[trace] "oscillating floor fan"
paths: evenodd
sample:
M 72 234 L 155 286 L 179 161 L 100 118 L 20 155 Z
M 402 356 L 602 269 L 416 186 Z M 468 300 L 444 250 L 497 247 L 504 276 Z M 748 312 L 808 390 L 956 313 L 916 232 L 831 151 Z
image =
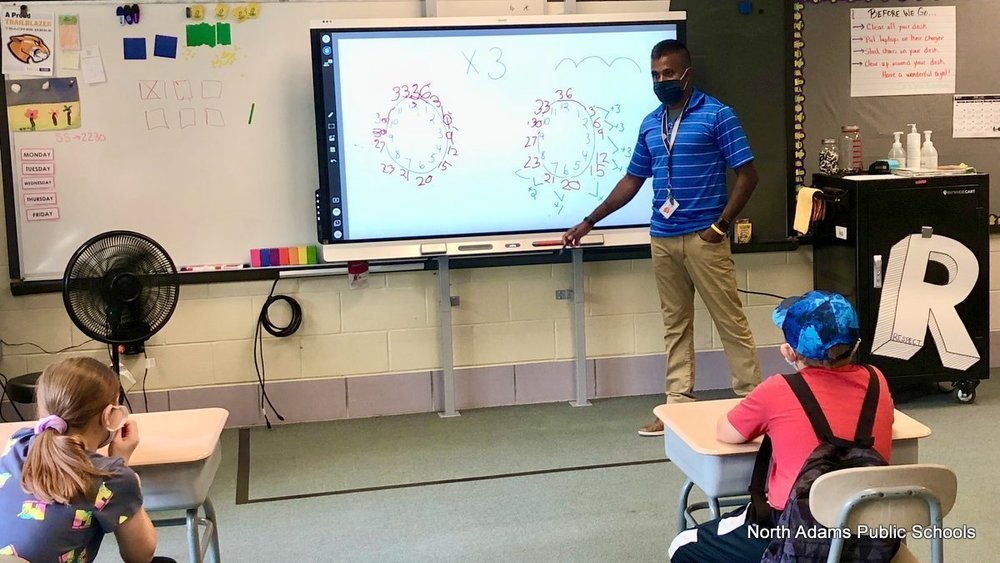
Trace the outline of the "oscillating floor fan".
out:
M 67 265 L 63 280 L 63 299 L 67 312 L 76 326 L 90 338 L 110 345 L 113 365 L 116 374 L 120 374 L 120 347 L 144 342 L 164 326 L 175 310 L 179 295 L 177 271 L 173 262 L 163 247 L 149 237 L 135 232 L 118 230 L 102 233 L 85 242 L 73 255 Z

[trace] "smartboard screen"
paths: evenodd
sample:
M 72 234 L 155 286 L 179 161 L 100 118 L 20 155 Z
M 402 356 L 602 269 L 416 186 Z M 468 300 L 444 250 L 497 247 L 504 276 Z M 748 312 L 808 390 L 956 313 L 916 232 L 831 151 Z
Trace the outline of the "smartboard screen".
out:
M 607 196 L 628 166 L 642 119 L 659 104 L 652 91 L 649 64 L 651 46 L 664 39 L 684 38 L 684 23 L 662 14 L 616 15 L 617 21 L 572 16 L 527 20 L 493 18 L 417 25 L 414 20 L 380 22 L 378 27 L 360 26 L 352 21 L 314 22 L 311 37 L 317 120 L 320 186 L 317 209 L 320 241 L 331 244 L 553 232 L 575 225 Z M 650 181 L 631 203 L 602 222 L 602 228 L 647 227 L 653 210 Z

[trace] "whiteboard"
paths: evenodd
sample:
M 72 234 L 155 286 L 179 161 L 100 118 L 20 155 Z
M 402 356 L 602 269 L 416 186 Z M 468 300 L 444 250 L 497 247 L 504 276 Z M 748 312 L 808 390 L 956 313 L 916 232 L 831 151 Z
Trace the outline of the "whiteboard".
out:
M 184 4 L 142 4 L 139 24 L 119 25 L 112 3 L 29 3 L 32 12 L 78 15 L 82 47 L 99 46 L 108 82 L 90 85 L 79 79 L 79 129 L 11 133 L 12 161 L 14 194 L 21 277 L 26 280 L 59 279 L 73 250 L 95 234 L 112 229 L 129 229 L 144 233 L 162 244 L 178 265 L 247 262 L 250 248 L 315 244 L 317 240 L 314 195 L 318 181 L 309 46 L 309 21 L 316 18 L 376 16 L 418 17 L 423 5 L 417 2 L 261 3 L 259 17 L 239 23 L 229 16 L 232 42 L 227 46 L 185 48 L 186 25 L 200 23 L 185 18 Z M 52 149 L 58 220 L 29 220 L 21 181 L 20 149 Z M 158 35 L 178 37 L 176 58 L 153 57 L 154 37 Z M 146 38 L 147 60 L 124 60 L 123 38 Z M 56 76 L 80 77 L 80 71 L 60 68 L 60 52 L 55 48 Z M 206 13 L 205 23 L 218 21 Z
M 32 12 L 78 16 L 82 48 L 99 47 L 107 82 L 87 85 L 79 70 L 64 69 L 58 44 L 54 51 L 56 77 L 76 77 L 79 91 L 78 129 L 10 133 L 13 183 L 4 187 L 14 201 L 19 275 L 24 281 L 59 279 L 72 252 L 90 237 L 111 229 L 130 229 L 146 234 L 161 243 L 179 266 L 212 263 L 246 263 L 251 248 L 304 245 L 317 243 L 315 192 L 319 183 L 309 37 L 310 21 L 320 19 L 421 17 L 425 7 L 422 1 L 354 1 L 350 2 L 261 2 L 259 17 L 238 23 L 231 12 L 223 21 L 230 23 L 231 45 L 185 47 L 186 25 L 201 23 L 185 18 L 185 3 L 141 4 L 142 15 L 138 25 L 119 25 L 114 2 L 51 2 L 27 4 Z M 43 188 L 54 194 L 59 219 L 30 220 L 22 179 L 21 149 L 50 149 L 53 185 Z M 666 11 L 666 1 L 592 2 L 578 8 L 588 12 Z M 441 14 L 507 13 L 509 2 L 438 2 Z M 145 38 L 147 60 L 125 60 L 123 39 Z M 176 58 L 153 56 L 156 35 L 178 38 Z M 211 4 L 202 4 L 206 9 L 205 23 L 216 24 Z M 545 12 L 562 12 L 562 3 L 545 4 Z M 30 213 L 38 219 L 38 198 L 33 198 Z M 30 191 L 50 183 L 33 178 Z

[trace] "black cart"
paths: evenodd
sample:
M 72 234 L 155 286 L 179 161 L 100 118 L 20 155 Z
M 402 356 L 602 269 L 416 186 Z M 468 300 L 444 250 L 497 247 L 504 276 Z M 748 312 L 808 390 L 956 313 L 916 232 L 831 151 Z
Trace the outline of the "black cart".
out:
M 973 403 L 978 382 L 989 377 L 989 264 L 990 248 L 988 226 L 989 176 L 984 174 L 929 177 L 874 176 L 838 177 L 816 174 L 812 185 L 823 190 L 815 196 L 825 205 L 824 216 L 813 222 L 811 230 L 814 254 L 814 287 L 846 295 L 858 311 L 862 340 L 858 360 L 880 367 L 889 383 L 952 382 L 954 397 L 961 403 Z

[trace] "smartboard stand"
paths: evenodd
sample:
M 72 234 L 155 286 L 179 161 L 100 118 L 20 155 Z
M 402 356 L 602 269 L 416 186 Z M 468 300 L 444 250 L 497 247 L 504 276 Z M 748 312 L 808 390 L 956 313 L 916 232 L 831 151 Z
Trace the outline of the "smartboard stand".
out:
M 455 409 L 455 382 L 452 331 L 452 302 L 450 287 L 449 256 L 443 255 L 436 258 L 438 267 L 438 311 L 440 356 L 442 367 L 442 379 L 443 411 L 438 414 L 443 418 L 457 417 L 461 414 Z
M 575 359 L 575 377 L 576 399 L 569 404 L 575 407 L 592 406 L 587 399 L 587 391 L 586 374 L 587 370 L 584 295 L 584 279 L 583 248 L 572 248 L 573 311 L 573 324 Z

